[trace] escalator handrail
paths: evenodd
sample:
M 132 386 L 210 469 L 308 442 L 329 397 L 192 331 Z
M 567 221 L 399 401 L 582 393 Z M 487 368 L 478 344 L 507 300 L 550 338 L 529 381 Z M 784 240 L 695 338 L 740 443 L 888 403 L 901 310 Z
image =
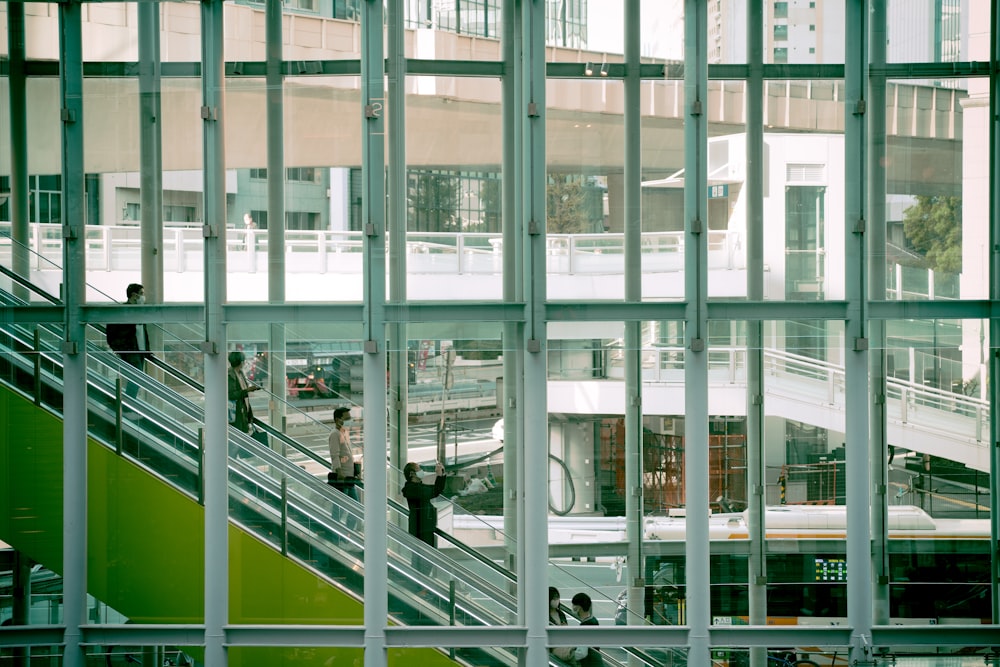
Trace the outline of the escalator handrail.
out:
M 471 557 L 490 568 L 495 573 L 510 582 L 516 582 L 516 578 L 504 568 L 483 556 L 477 551 L 468 547 L 448 534 L 438 531 L 441 536 L 451 544 L 464 553 L 467 557 Z M 318 457 L 310 450 L 299 443 L 295 440 L 276 430 L 271 428 L 267 425 L 262 423 L 270 435 L 277 437 L 289 444 L 297 450 L 310 456 L 319 462 L 323 460 Z M 287 475 L 289 470 L 304 474 L 315 481 L 316 478 L 302 470 L 300 467 L 293 464 L 283 457 L 275 455 L 269 464 L 283 467 L 290 466 L 283 474 Z M 328 488 L 322 494 L 329 497 L 325 498 L 337 504 L 342 506 L 350 499 Z M 488 588 L 495 589 L 493 592 L 503 596 L 504 592 L 502 589 L 476 576 L 480 583 L 478 585 L 479 589 Z M 390 529 L 394 538 L 399 539 L 408 533 L 393 525 Z M 395 501 L 391 501 L 392 508 L 405 515 L 409 512 L 400 504 Z M 115 357 L 116 361 L 111 363 L 124 363 L 119 361 L 116 355 L 110 354 L 105 351 L 94 344 L 98 351 L 105 353 L 105 360 Z M 248 438 L 248 442 L 242 443 L 243 445 L 253 448 L 259 447 L 258 443 Z M 269 457 L 273 452 L 269 449 L 260 447 L 260 451 L 255 453 L 259 456 L 262 452 L 266 452 Z M 50 361 L 59 365 L 60 361 L 54 354 Z M 485 610 L 480 610 L 481 613 L 485 613 L 492 616 L 492 613 Z M 356 512 L 355 508 L 349 506 L 348 511 Z M 134 370 L 130 367 L 124 370 L 128 373 Z M 194 409 L 192 412 L 197 412 L 197 406 L 189 406 Z M 197 386 L 197 382 L 192 381 L 190 384 Z M 137 372 L 137 376 L 145 375 Z M 507 604 L 507 609 L 512 609 Z M 512 601 L 512 605 L 517 603 Z M 320 486 L 326 486 L 324 483 Z M 349 501 L 351 504 L 355 501 Z

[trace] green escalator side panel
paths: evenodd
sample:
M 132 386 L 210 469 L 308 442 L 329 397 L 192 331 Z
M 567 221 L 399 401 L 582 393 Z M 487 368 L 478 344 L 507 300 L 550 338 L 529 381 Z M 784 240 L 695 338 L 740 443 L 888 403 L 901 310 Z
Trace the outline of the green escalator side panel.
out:
M 0 388 L 0 502 L 0 539 L 56 572 L 62 572 L 62 432 L 62 421 L 5 388 Z
M 197 502 L 105 447 L 90 440 L 88 450 L 88 591 L 138 623 L 199 623 L 203 621 L 204 543 L 204 510 Z M 0 539 L 56 572 L 62 574 L 62 444 L 62 420 L 7 389 L 0 389 L 0 514 Z M 362 624 L 362 605 L 232 524 L 229 531 L 231 621 L 239 623 L 268 622 Z
M 203 623 L 204 595 L 204 509 L 193 500 L 102 445 L 88 439 L 88 592 L 137 623 Z M 8 389 L 0 387 L 0 539 L 55 572 L 62 574 L 63 423 L 60 419 Z M 229 525 L 229 576 L 230 622 L 237 624 L 273 623 L 363 625 L 363 605 L 239 527 Z M 362 649 L 328 648 L 259 648 L 235 647 L 228 650 L 232 667 L 261 667 L 301 665 L 362 664 Z M 456 664 L 438 650 L 401 648 L 389 650 L 389 665 L 433 667 Z M 193 646 L 188 652 L 198 657 L 202 649 Z

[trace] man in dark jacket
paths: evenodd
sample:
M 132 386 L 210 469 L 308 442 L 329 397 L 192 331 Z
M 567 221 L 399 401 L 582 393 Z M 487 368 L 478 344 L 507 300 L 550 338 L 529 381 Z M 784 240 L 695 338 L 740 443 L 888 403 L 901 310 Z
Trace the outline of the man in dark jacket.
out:
M 106 327 L 106 341 L 110 348 L 125 362 L 144 372 L 146 359 L 153 357 L 150 350 L 149 337 L 144 324 L 131 324 L 109 323 Z M 140 305 L 145 303 L 143 285 L 134 283 L 127 286 L 127 304 L 134 305 Z M 128 382 L 126 388 L 126 395 L 133 399 L 137 396 L 139 388 L 135 383 Z
M 581 625 L 598 625 L 598 621 L 592 612 L 592 600 L 588 594 L 581 592 L 572 597 L 572 610 L 579 620 Z M 604 663 L 602 655 L 597 649 L 585 647 L 578 647 L 573 655 L 580 667 L 603 667 Z
M 436 478 L 433 485 L 423 483 L 418 474 L 420 469 L 417 463 L 406 463 L 403 469 L 405 483 L 402 489 L 402 494 L 406 498 L 409 509 L 408 529 L 410 533 L 419 539 L 432 546 L 436 546 L 435 532 L 437 525 L 437 511 L 430 500 L 443 492 L 446 479 L 443 466 L 440 462 L 436 462 Z

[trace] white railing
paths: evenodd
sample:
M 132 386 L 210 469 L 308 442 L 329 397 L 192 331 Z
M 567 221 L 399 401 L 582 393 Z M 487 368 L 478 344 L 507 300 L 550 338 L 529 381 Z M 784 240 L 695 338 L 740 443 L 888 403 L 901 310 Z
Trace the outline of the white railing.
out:
M 886 383 L 887 408 L 890 419 L 927 431 L 945 433 L 978 442 L 987 442 L 989 433 L 990 406 L 988 400 L 926 386 L 906 380 L 889 377 Z M 845 371 L 844 366 L 770 348 L 764 351 L 765 386 L 768 393 L 795 395 L 842 412 L 845 408 Z M 656 347 L 642 349 L 642 379 L 644 383 L 684 385 L 684 347 Z M 731 385 L 746 386 L 746 350 L 738 347 L 714 347 L 709 350 L 709 386 L 714 387 Z M 624 359 L 612 353 L 607 376 L 614 379 L 624 379 Z
M 501 274 L 503 240 L 501 234 L 409 232 L 406 241 L 407 272 L 425 274 Z M 361 273 L 363 232 L 317 230 L 287 230 L 285 234 L 286 273 Z M 550 274 L 624 274 L 624 233 L 600 234 L 551 234 L 546 237 L 547 269 Z M 85 233 L 87 267 L 89 271 L 130 271 L 140 269 L 141 232 L 139 226 L 101 226 L 87 225 Z M 162 253 L 165 273 L 201 272 L 203 265 L 202 227 L 169 225 L 164 228 Z M 254 273 L 267 267 L 268 237 L 267 230 L 226 229 L 228 271 Z M 684 232 L 648 232 L 642 234 L 641 251 L 644 272 L 678 272 L 684 269 Z M 62 262 L 62 230 L 59 224 L 31 224 L 28 244 L 33 256 L 32 271 L 55 270 Z M 731 269 L 744 264 L 738 232 L 712 231 L 708 233 L 709 269 Z M 0 259 L 9 265 L 11 224 L 0 220 Z

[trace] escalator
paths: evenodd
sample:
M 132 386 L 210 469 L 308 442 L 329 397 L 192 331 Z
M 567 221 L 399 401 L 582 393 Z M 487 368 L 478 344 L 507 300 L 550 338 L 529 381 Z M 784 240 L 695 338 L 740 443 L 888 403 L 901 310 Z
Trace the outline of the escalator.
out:
M 106 569 L 92 567 L 88 590 L 138 623 L 198 623 L 201 617 L 203 514 L 199 504 L 201 459 L 198 434 L 199 410 L 196 405 L 122 366 L 117 370 L 141 385 L 144 400 L 126 404 L 142 417 L 132 423 L 119 417 L 116 387 L 101 375 L 101 365 L 117 363 L 113 355 L 94 353 L 88 372 L 88 428 L 90 433 L 89 534 L 91 545 L 115 545 Z M 364 537 L 329 517 L 351 515 L 360 520 L 361 506 L 304 472 L 302 468 L 233 430 L 230 436 L 242 457 L 231 459 L 229 475 L 232 556 L 234 575 L 233 623 L 281 623 L 315 614 L 315 622 L 341 624 L 360 623 L 364 568 L 360 553 Z M 13 437 L 4 439 L 4 456 L 28 485 L 13 483 L 16 506 L 31 507 L 36 518 L 30 530 L 19 529 L 23 522 L 17 507 L 6 507 L 13 520 L 0 538 L 56 571 L 61 571 L 61 504 L 52 490 L 61 488 L 62 427 L 56 415 L 61 402 L 56 338 L 29 340 L 15 326 L 4 328 L 0 355 L 5 383 L 3 410 L 11 419 Z M 496 620 L 498 609 L 487 610 L 470 595 L 452 610 L 446 610 L 448 581 L 431 581 L 408 566 L 413 553 L 407 533 L 390 526 L 390 614 L 394 622 L 409 624 L 439 624 L 454 615 L 458 624 L 481 624 Z M 296 608 L 288 600 L 315 598 L 288 591 L 288 579 L 308 579 L 306 589 L 322 586 L 336 612 Z M 459 589 L 472 590 L 470 583 L 482 584 L 475 597 L 494 601 L 501 592 L 468 571 Z M 236 610 L 255 608 L 258 595 L 266 599 L 271 613 L 255 610 L 242 619 Z M 135 567 L 140 562 L 161 562 L 153 571 L 178 573 L 173 577 L 150 577 L 149 567 Z M 32 376 L 37 365 L 42 378 L 39 405 L 27 399 L 38 388 Z M 23 539 L 25 533 L 48 535 L 47 545 Z M 264 583 L 274 571 L 283 572 L 276 590 Z M 501 657 L 474 659 L 481 664 L 510 664 Z M 412 593 L 419 587 L 440 593 L 421 598 Z M 438 572 L 462 572 L 451 564 L 439 563 Z M 49 504 L 48 519 L 39 518 L 34 509 Z M 32 360 L 24 351 L 28 343 L 39 346 Z M 34 444 L 27 452 L 13 444 L 27 439 Z M 164 551 L 172 556 L 141 554 L 147 550 Z M 50 464 L 37 466 L 39 456 Z M 423 555 L 440 561 L 440 554 Z M 247 587 L 244 577 L 256 582 Z
M 203 617 L 204 515 L 202 507 L 201 386 L 162 362 L 158 371 L 170 380 L 170 387 L 124 363 L 103 348 L 101 331 L 88 331 L 87 415 L 89 439 L 88 462 L 88 591 L 137 623 L 200 623 Z M 230 428 L 229 484 L 230 532 L 230 621 L 235 624 L 362 624 L 363 569 L 363 534 L 346 528 L 363 522 L 362 506 L 305 472 L 308 462 L 326 468 L 324 457 L 264 424 L 272 440 L 272 449 Z M 53 571 L 61 572 L 62 501 L 53 489 L 62 489 L 61 360 L 61 324 L 24 326 L 14 323 L 0 328 L 0 408 L 11 424 L 0 443 L 0 453 L 13 469 L 0 538 Z M 436 551 L 405 532 L 405 509 L 391 501 L 388 534 L 389 621 L 406 625 L 509 625 L 517 622 L 513 575 L 446 534 L 449 548 Z M 484 647 L 453 649 L 450 654 L 424 650 L 431 665 L 442 661 L 489 666 L 517 664 L 513 649 Z M 270 664 L 284 649 L 247 649 L 244 664 Z M 128 398 L 121 390 L 127 381 L 139 384 L 141 400 Z M 317 649 L 341 657 L 357 649 Z M 431 566 L 432 577 L 412 566 L 413 562 Z M 7 305 L 17 301 L 5 291 L 0 298 Z M 135 411 L 137 419 L 122 418 L 124 411 Z M 458 561 L 441 552 L 460 553 Z

